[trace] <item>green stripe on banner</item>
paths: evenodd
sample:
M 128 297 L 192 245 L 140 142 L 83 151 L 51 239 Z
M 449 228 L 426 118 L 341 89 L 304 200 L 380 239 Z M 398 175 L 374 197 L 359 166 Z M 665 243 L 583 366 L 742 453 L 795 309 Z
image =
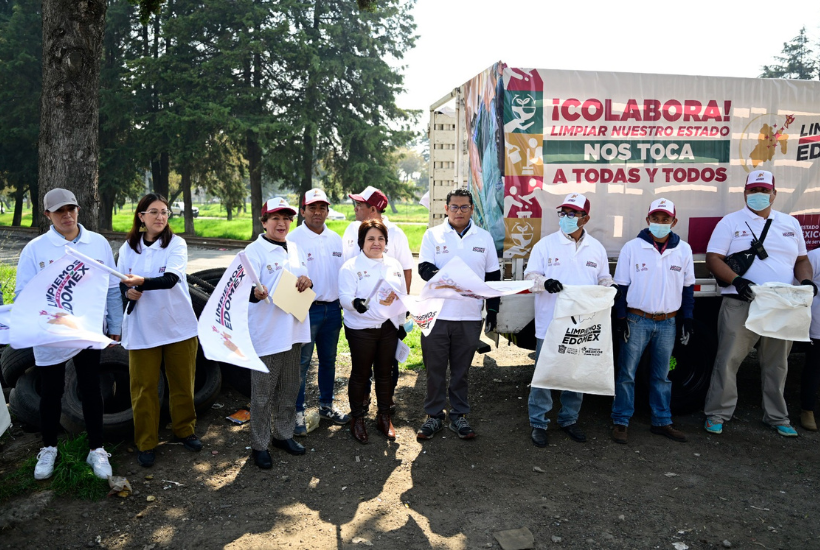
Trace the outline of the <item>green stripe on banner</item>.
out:
M 563 140 L 545 140 L 543 144 L 543 164 L 680 164 L 729 163 L 731 140 L 688 141 L 684 140 L 666 141 L 597 140 L 593 141 Z

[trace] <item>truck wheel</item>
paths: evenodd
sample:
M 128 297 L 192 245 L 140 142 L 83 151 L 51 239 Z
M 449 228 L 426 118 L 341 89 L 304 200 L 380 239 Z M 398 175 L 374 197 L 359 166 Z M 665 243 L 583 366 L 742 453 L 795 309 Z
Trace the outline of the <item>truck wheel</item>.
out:
M 40 380 L 41 373 L 37 367 L 31 367 L 18 377 L 16 386 L 12 390 L 9 396 L 9 404 L 11 415 L 21 423 L 24 430 L 30 432 L 35 432 L 40 431 L 41 427 L 40 412 Z
M 33 348 L 14 349 L 10 346 L 6 346 L 3 350 L 0 360 L 0 369 L 2 369 L 2 376 L 4 381 L 3 386 L 14 387 L 19 377 L 23 375 L 29 368 L 35 366 Z
M 209 294 L 213 292 L 215 287 L 211 284 L 203 279 L 192 275 L 187 275 L 186 277 L 188 284 L 196 287 L 200 289 Z
M 214 286 L 216 286 L 226 270 L 226 268 L 212 268 L 193 273 L 192 276 L 196 277 L 205 281 Z

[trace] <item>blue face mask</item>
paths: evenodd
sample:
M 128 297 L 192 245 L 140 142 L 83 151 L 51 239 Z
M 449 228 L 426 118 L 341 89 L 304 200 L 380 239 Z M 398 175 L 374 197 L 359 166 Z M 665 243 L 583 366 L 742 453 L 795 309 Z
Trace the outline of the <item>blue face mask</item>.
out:
M 403 326 L 405 330 L 405 331 L 408 335 L 412 331 L 414 327 L 414 323 L 412 318 L 406 321 Z
M 753 193 L 747 196 L 746 200 L 748 207 L 754 211 L 760 211 L 764 210 L 770 206 L 770 195 L 765 193 Z
M 656 238 L 661 239 L 667 236 L 671 232 L 672 224 L 667 224 L 649 223 L 649 229 L 650 233 Z
M 573 233 L 578 230 L 578 218 L 576 217 L 571 218 L 566 216 L 559 218 L 559 225 L 562 232 L 568 235 Z

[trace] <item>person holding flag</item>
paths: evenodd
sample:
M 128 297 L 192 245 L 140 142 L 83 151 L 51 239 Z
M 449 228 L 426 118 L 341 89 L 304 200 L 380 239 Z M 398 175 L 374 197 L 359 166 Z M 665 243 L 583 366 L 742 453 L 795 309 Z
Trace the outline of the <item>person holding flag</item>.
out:
M 583 194 L 570 193 L 558 208 L 559 230 L 543 238 L 533 247 L 525 273 L 525 278 L 534 282 L 532 290 L 535 295 L 535 305 L 536 365 L 548 330 L 553 320 L 557 294 L 563 290 L 563 284 L 612 286 L 613 282 L 609 272 L 607 255 L 603 245 L 584 229 L 590 219 L 590 202 Z M 548 443 L 547 429 L 549 421 L 546 415 L 554 407 L 550 389 L 531 386 L 528 403 L 531 431 L 531 440 L 536 447 L 546 447 Z M 586 436 L 577 424 L 584 393 L 565 390 L 561 392 L 561 409 L 558 415 L 558 424 L 565 433 L 576 442 L 586 442 Z
M 391 421 L 394 388 L 391 378 L 399 337 L 399 327 L 405 318 L 405 307 L 397 297 L 407 295 L 402 265 L 395 259 L 385 255 L 385 250 L 388 245 L 388 230 L 382 222 L 374 219 L 363 221 L 358 230 L 358 245 L 361 251 L 359 255 L 346 261 L 339 274 L 339 292 L 341 305 L 345 310 L 344 320 L 345 334 L 349 344 L 352 365 L 348 388 L 352 424 L 350 429 L 352 437 L 363 444 L 369 441 L 364 419 L 369 406 L 370 376 L 374 376 L 375 380 L 377 403 L 377 429 L 390 440 L 395 440 L 395 430 Z
M 103 444 L 103 403 L 100 387 L 100 350 L 44 346 L 34 346 L 35 363 L 41 370 L 40 412 L 43 443 L 34 472 L 35 479 L 47 479 L 52 475 L 58 452 L 57 445 L 60 428 L 61 402 L 64 389 L 66 363 L 73 358 L 79 390 L 83 397 L 82 408 L 90 449 L 86 460 L 98 478 L 106 479 L 113 474 Z M 111 247 L 102 235 L 87 230 L 78 222 L 79 204 L 73 193 L 63 188 L 54 188 L 44 195 L 44 214 L 52 224 L 47 232 L 30 241 L 21 252 L 17 268 L 15 294 L 16 298 L 38 273 L 65 255 L 67 245 L 113 269 L 115 264 Z M 120 338 L 122 319 L 122 304 L 118 285 L 119 279 L 112 275 L 108 279 L 105 319 L 109 337 L 117 342 Z
M 126 241 L 119 250 L 118 269 L 129 277 L 119 284 L 128 303 L 123 325 L 122 345 L 129 353 L 130 388 L 135 430 L 134 440 L 138 450 L 138 461 L 144 468 L 154 465 L 160 418 L 160 406 L 158 394 L 163 358 L 170 391 L 169 402 L 173 433 L 188 451 L 199 452 L 203 445 L 195 433 L 194 383 L 197 348 L 197 320 L 193 309 L 186 279 L 187 247 L 185 240 L 174 234 L 168 223 L 170 208 L 168 201 L 161 195 L 150 193 L 140 199 Z
M 268 374 L 254 369 L 251 374 L 251 438 L 252 456 L 258 468 L 271 469 L 272 459 L 268 449 L 269 444 L 292 455 L 305 455 L 305 448 L 293 439 L 296 417 L 295 405 L 300 385 L 300 358 L 302 345 L 311 342 L 309 320 L 300 321 L 274 304 L 265 300 L 280 282 L 284 270 L 297 277 L 296 291 L 302 292 L 313 286 L 307 270 L 305 257 L 296 243 L 286 240 L 296 211 L 282 198 L 273 198 L 263 204 L 260 221 L 266 231 L 244 249 L 247 259 L 262 284 L 261 288 L 257 287 L 251 292 L 248 318 L 253 348 L 268 370 Z

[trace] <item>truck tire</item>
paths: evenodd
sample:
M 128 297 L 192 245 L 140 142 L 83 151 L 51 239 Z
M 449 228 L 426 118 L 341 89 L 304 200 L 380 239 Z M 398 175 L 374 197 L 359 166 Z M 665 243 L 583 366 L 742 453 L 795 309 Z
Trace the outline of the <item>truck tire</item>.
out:
M 209 294 L 213 293 L 215 286 L 202 279 L 193 275 L 187 275 L 186 277 L 188 284 L 196 287 L 200 289 Z
M 212 268 L 193 273 L 192 276 L 196 277 L 205 281 L 214 286 L 217 284 L 224 274 L 227 268 Z
M 243 396 L 247 397 L 251 397 L 251 370 L 226 363 L 219 363 L 222 373 L 223 382 L 228 384 Z
M 14 349 L 10 346 L 6 346 L 3 350 L 0 360 L 0 369 L 2 369 L 3 387 L 14 387 L 19 377 L 35 364 L 33 348 Z
M 28 432 L 35 432 L 40 431 L 41 426 L 40 413 L 40 377 L 41 373 L 38 368 L 33 366 L 28 369 L 17 379 L 17 383 L 9 395 L 9 405 L 11 414 L 16 420 L 20 422 L 24 430 Z
M 199 318 L 210 296 L 210 295 L 199 288 L 189 285 L 189 290 L 192 303 L 193 309 L 197 318 Z

